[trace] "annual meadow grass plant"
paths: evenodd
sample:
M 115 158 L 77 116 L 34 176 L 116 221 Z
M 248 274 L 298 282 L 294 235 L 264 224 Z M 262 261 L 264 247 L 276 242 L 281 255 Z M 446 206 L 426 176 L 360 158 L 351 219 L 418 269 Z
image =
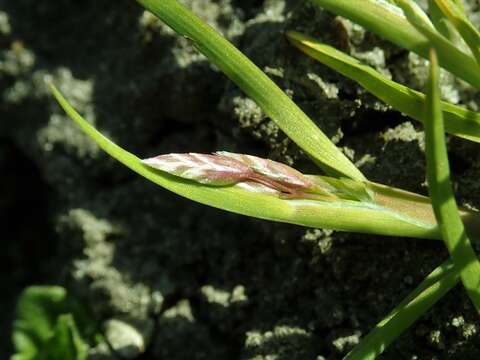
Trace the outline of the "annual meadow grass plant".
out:
M 430 60 L 430 74 L 425 94 L 394 82 L 353 58 L 304 34 L 290 32 L 286 35 L 293 44 L 308 55 L 357 82 L 389 105 L 424 124 L 426 137 L 427 174 L 430 198 L 369 181 L 361 172 L 281 89 L 235 47 L 176 0 L 138 0 L 138 2 L 191 42 L 203 54 L 254 100 L 273 121 L 323 170 L 326 175 L 307 175 L 280 163 L 248 155 L 219 152 L 211 155 L 190 153 L 180 154 L 166 154 L 143 160 L 109 140 L 78 114 L 54 85 L 50 84 L 52 92 L 67 114 L 107 153 L 148 180 L 189 199 L 221 209 L 258 218 L 307 226 L 373 234 L 437 240 L 443 240 L 451 255 L 450 259 L 435 269 L 347 355 L 344 359 L 373 359 L 461 280 L 476 309 L 480 313 L 480 264 L 469 240 L 479 242 L 479 213 L 458 208 L 452 191 L 444 132 L 471 141 L 480 142 L 480 114 L 440 100 L 439 71 L 440 66 L 480 90 L 480 35 L 465 15 L 461 0 L 430 0 L 428 16 L 413 0 L 386 1 L 382 0 L 312 0 L 319 6 L 350 19 L 390 41 Z

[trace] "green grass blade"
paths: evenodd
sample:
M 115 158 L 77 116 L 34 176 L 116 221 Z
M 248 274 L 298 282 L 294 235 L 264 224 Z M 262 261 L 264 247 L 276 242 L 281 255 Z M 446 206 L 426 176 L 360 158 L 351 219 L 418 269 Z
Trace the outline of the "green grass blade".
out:
M 458 43 L 458 34 L 453 26 L 445 16 L 441 10 L 438 6 L 435 0 L 428 0 L 429 9 L 429 13 L 431 20 L 438 32 L 448 39 L 452 42 L 456 44 Z
M 358 60 L 330 46 L 321 43 L 312 38 L 294 31 L 286 33 L 292 44 L 308 55 L 345 76 L 356 81 L 371 93 L 394 108 L 419 121 L 423 122 L 425 95 L 422 93 L 390 80 L 372 68 L 363 64 Z M 442 107 L 446 131 L 454 135 L 476 142 L 480 142 L 480 114 L 446 102 L 442 102 Z
M 237 187 L 213 187 L 181 179 L 143 165 L 139 158 L 120 147 L 104 136 L 77 113 L 62 95 L 54 86 L 50 85 L 52 93 L 65 111 L 79 126 L 90 137 L 107 153 L 129 168 L 152 182 L 189 199 L 214 207 L 236 213 L 268 220 L 290 223 L 304 226 L 383 235 L 413 237 L 431 239 L 441 239 L 436 222 L 427 222 L 387 207 L 369 202 L 349 201 L 319 201 L 298 199 L 292 200 L 287 200 L 271 195 L 249 192 Z
M 386 39 L 427 59 L 429 50 L 432 45 L 430 40 L 411 24 L 408 21 L 399 9 L 399 8 L 383 0 L 313 0 L 314 3 L 334 13 L 345 17 L 363 26 L 369 30 Z M 442 67 L 476 87 L 480 89 L 480 76 L 475 59 L 459 50 L 449 42 L 446 38 L 440 37 L 435 37 L 434 39 L 438 54 Z
M 459 10 L 463 13 L 465 13 L 465 9 L 464 4 L 462 0 L 452 0 L 457 6 Z
M 444 241 L 451 255 L 452 260 L 459 272 L 465 288 L 476 309 L 480 312 L 480 264 L 470 242 L 459 214 L 452 188 L 444 131 L 443 118 L 440 100 L 438 59 L 432 49 L 430 60 L 430 76 L 427 86 L 427 98 L 425 110 L 425 124 L 427 167 L 427 175 L 429 186 L 429 190 L 436 218 L 440 227 Z
M 430 37 L 425 34 L 425 30 L 427 30 L 436 33 L 436 29 L 428 16 L 418 4 L 413 0 L 394 0 L 393 2 L 399 7 L 403 10 L 404 14 L 409 22 L 423 34 L 426 35 L 430 40 Z
M 449 0 L 434 0 L 438 7 L 443 13 L 451 22 L 455 27 L 466 43 L 470 48 L 477 61 L 478 64 L 480 64 L 480 33 L 475 27 L 468 19 L 463 11 L 454 3 Z
M 373 360 L 379 355 L 397 338 L 415 322 L 451 289 L 459 282 L 460 278 L 459 273 L 451 261 L 447 261 L 438 267 L 426 277 L 418 287 L 411 293 L 391 312 L 370 331 L 361 341 L 343 360 Z
M 426 15 L 416 3 L 414 0 L 395 0 L 399 7 L 401 7 L 409 22 L 430 41 L 432 47 L 440 54 L 454 53 L 455 51 L 459 51 L 455 44 L 438 32 L 429 21 L 426 20 Z M 478 47 L 478 41 L 475 46 L 476 35 L 475 33 L 476 29 L 472 26 L 468 27 L 466 18 L 461 16 L 460 10 L 458 10 L 459 16 L 455 18 L 458 20 L 454 25 L 460 33 L 471 49 L 478 62 L 480 59 L 480 50 Z M 479 73 L 478 63 L 472 65 L 465 62 L 456 63 L 458 68 L 465 66 L 470 66 Z M 437 0 L 437 4 L 441 7 L 442 11 L 447 14 L 446 10 L 440 6 L 444 3 Z M 460 18 L 466 19 L 464 23 L 460 19 Z M 469 81 L 468 80 L 462 77 L 463 80 Z M 474 86 L 478 88 L 478 84 Z
M 339 175 L 359 180 L 366 179 L 355 166 L 328 138 L 308 117 L 275 83 L 244 55 L 214 29 L 206 24 L 185 7 L 175 0 L 137 0 L 141 4 L 180 34 L 191 40 L 195 47 L 220 69 L 263 109 L 292 140 L 299 146 L 326 172 L 331 175 Z

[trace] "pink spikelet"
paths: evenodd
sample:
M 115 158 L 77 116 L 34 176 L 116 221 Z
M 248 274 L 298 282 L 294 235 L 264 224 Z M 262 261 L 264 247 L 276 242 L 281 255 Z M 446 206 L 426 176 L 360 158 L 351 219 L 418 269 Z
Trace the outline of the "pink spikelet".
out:
M 300 198 L 311 197 L 307 193 L 314 193 L 328 197 L 330 195 L 321 189 L 310 179 L 298 171 L 284 164 L 254 156 L 224 152 L 218 152 L 212 155 L 195 153 L 175 154 L 166 154 L 142 160 L 144 164 L 167 173 L 204 184 L 216 186 L 236 185 L 250 192 L 259 192 L 277 194 L 285 198 Z
M 252 175 L 253 171 L 248 166 L 237 160 L 223 156 L 193 153 L 177 154 L 173 153 L 158 156 L 142 160 L 143 163 L 154 168 L 177 176 L 204 184 L 221 186 L 226 185 L 231 185 L 249 179 Z
M 246 165 L 257 173 L 291 188 L 299 190 L 305 190 L 312 189 L 315 185 L 310 179 L 298 171 L 287 165 L 271 160 L 249 155 L 239 154 L 222 151 L 220 151 L 215 153 L 215 154 L 237 160 Z

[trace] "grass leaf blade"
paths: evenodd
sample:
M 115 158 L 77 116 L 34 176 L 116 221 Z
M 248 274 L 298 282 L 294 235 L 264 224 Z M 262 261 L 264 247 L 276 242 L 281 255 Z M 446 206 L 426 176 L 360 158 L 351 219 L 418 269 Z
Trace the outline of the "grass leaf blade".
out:
M 428 3 L 429 8 L 429 13 L 431 20 L 438 32 L 455 44 L 459 45 L 458 44 L 459 36 L 454 27 L 445 16 L 444 14 L 438 6 L 435 0 L 429 0 Z
M 443 13 L 450 21 L 455 27 L 466 43 L 470 48 L 477 61 L 478 64 L 480 64 L 480 33 L 475 27 L 468 19 L 463 11 L 454 3 L 447 0 L 434 0 L 438 7 Z
M 284 92 L 263 72 L 220 34 L 201 20 L 185 7 L 175 0 L 137 0 L 141 4 L 180 34 L 191 40 L 197 49 L 219 68 L 262 108 L 293 141 L 299 146 L 328 174 L 336 176 L 340 175 L 359 180 L 365 180 L 364 176 L 355 166 Z
M 431 45 L 430 40 L 411 24 L 408 21 L 397 7 L 384 0 L 313 0 L 314 3 L 334 13 L 347 18 L 363 26 L 369 30 L 386 39 L 427 59 Z M 441 63 L 444 68 L 477 88 L 480 88 L 480 74 L 475 59 L 459 50 L 454 46 L 445 38 L 441 38 L 435 37 L 435 43 Z
M 291 31 L 286 34 L 292 44 L 311 57 L 349 78 L 356 81 L 368 91 L 397 110 L 423 123 L 425 97 L 423 93 L 416 91 L 389 79 L 372 68 L 363 64 L 356 59 L 328 45 L 323 44 L 312 38 L 297 32 Z M 454 135 L 476 142 L 480 142 L 480 114 L 446 102 L 442 102 L 442 106 L 445 122 L 446 131 Z
M 450 253 L 455 267 L 459 270 L 462 281 L 467 292 L 478 312 L 480 312 L 480 264 L 470 242 L 459 214 L 450 179 L 450 171 L 444 132 L 443 118 L 440 101 L 439 78 L 439 67 L 435 51 L 431 50 L 430 59 L 430 76 L 427 86 L 427 98 L 425 112 L 425 124 L 427 167 L 427 174 L 430 194 L 436 218 L 440 227 L 444 241 Z
M 249 192 L 236 187 L 212 187 L 182 179 L 151 168 L 143 164 L 141 159 L 123 149 L 103 135 L 76 112 L 63 96 L 54 86 L 50 84 L 51 91 L 64 110 L 80 127 L 91 138 L 107 153 L 130 169 L 149 180 L 164 188 L 194 201 L 217 208 L 236 213 L 263 219 L 300 225 L 310 227 L 325 228 L 337 230 L 395 236 L 401 236 L 431 239 L 440 239 L 440 234 L 435 223 L 426 222 L 384 207 L 373 204 L 356 201 L 318 201 L 298 199 L 286 200 L 268 194 Z
M 459 273 L 450 260 L 442 264 L 429 274 L 415 290 L 411 293 L 366 335 L 360 342 L 343 360 L 373 360 L 379 355 L 397 338 L 426 312 L 451 289 L 457 284 L 460 279 Z

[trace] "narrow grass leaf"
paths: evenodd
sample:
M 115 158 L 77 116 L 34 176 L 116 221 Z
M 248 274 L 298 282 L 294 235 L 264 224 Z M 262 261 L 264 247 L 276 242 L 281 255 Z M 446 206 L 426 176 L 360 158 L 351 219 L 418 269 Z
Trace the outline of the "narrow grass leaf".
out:
M 441 109 L 439 83 L 439 68 L 436 53 L 432 49 L 430 59 L 430 76 L 427 86 L 427 98 L 425 110 L 425 124 L 427 167 L 427 175 L 429 186 L 429 190 L 435 214 L 445 243 L 449 251 L 455 267 L 459 270 L 462 281 L 466 290 L 476 308 L 480 313 L 480 264 L 465 231 L 459 212 L 453 192 L 450 177 L 450 172 L 444 133 L 443 117 Z
M 286 34 L 292 44 L 308 55 L 345 76 L 356 81 L 368 91 L 397 110 L 423 123 L 425 95 L 387 78 L 369 66 L 363 64 L 358 60 L 328 45 L 323 44 L 312 38 L 297 32 L 291 31 Z M 446 131 L 456 136 L 480 143 L 480 114 L 446 102 L 442 102 L 442 107 Z
M 312 227 L 373 234 L 431 239 L 441 239 L 436 223 L 413 216 L 415 213 L 404 212 L 398 211 L 405 206 L 400 206 L 396 209 L 366 202 L 342 200 L 334 201 L 316 201 L 308 199 L 283 199 L 273 194 L 246 190 L 237 186 L 213 187 L 182 179 L 152 168 L 142 163 L 142 160 L 117 145 L 100 133 L 75 111 L 63 96 L 54 86 L 50 84 L 51 91 L 64 110 L 88 136 L 92 138 L 104 151 L 132 170 L 149 180 L 169 190 L 194 201 L 228 211 L 258 218 Z
M 458 8 L 462 13 L 465 13 L 465 7 L 463 1 L 464 0 L 452 0 L 453 2 Z
M 347 18 L 363 26 L 367 29 L 386 39 L 427 59 L 429 51 L 432 45 L 432 39 L 428 37 L 411 24 L 399 8 L 384 0 L 313 0 L 314 3 L 334 13 Z M 444 37 L 439 34 L 433 37 L 434 44 L 437 50 L 442 67 L 476 87 L 480 89 L 480 76 L 475 59 L 458 49 Z
M 454 27 L 443 13 L 436 3 L 436 0 L 428 0 L 428 9 L 431 20 L 438 32 L 455 44 L 458 45 L 459 41 L 459 36 L 457 32 Z
M 191 40 L 195 47 L 220 69 L 260 106 L 271 119 L 328 174 L 337 176 L 339 175 L 361 180 L 366 179 L 363 175 L 355 166 L 328 138 L 300 108 L 263 72 L 227 40 L 176 0 L 139 0 L 137 1 L 171 27 L 179 34 Z
M 469 20 L 466 16 L 464 12 L 454 3 L 450 0 L 434 0 L 437 5 L 446 17 L 450 20 L 471 50 L 476 59 L 478 64 L 480 64 L 480 32 L 476 28 Z
M 450 53 L 453 55 L 456 51 L 460 51 L 455 44 L 441 34 L 429 23 L 425 19 L 426 15 L 414 0 L 395 0 L 396 4 L 401 7 L 410 23 L 430 41 L 432 47 L 440 54 L 446 54 Z M 473 27 L 469 28 L 463 21 L 458 23 L 453 23 L 464 39 L 472 50 L 478 62 L 480 54 L 478 44 L 474 45 L 475 36 Z M 470 64 L 463 62 L 459 62 L 456 67 L 468 66 L 472 66 L 472 70 L 477 69 L 477 73 L 479 73 L 478 63 Z M 467 81 L 469 80 L 462 77 L 462 79 Z M 436 4 L 440 6 L 440 1 Z M 474 85 L 478 88 L 478 85 Z
M 343 360 L 372 360 L 382 353 L 387 347 L 424 314 L 450 290 L 459 282 L 460 278 L 458 270 L 451 261 L 447 261 L 438 267 L 428 275 L 416 289 L 411 293 L 368 333 L 352 350 Z
M 420 32 L 425 35 L 425 30 L 431 31 L 435 32 L 436 30 L 429 17 L 417 3 L 413 0 L 394 0 L 395 4 L 402 9 L 405 15 L 411 24 L 418 29 L 420 28 L 422 29 Z

